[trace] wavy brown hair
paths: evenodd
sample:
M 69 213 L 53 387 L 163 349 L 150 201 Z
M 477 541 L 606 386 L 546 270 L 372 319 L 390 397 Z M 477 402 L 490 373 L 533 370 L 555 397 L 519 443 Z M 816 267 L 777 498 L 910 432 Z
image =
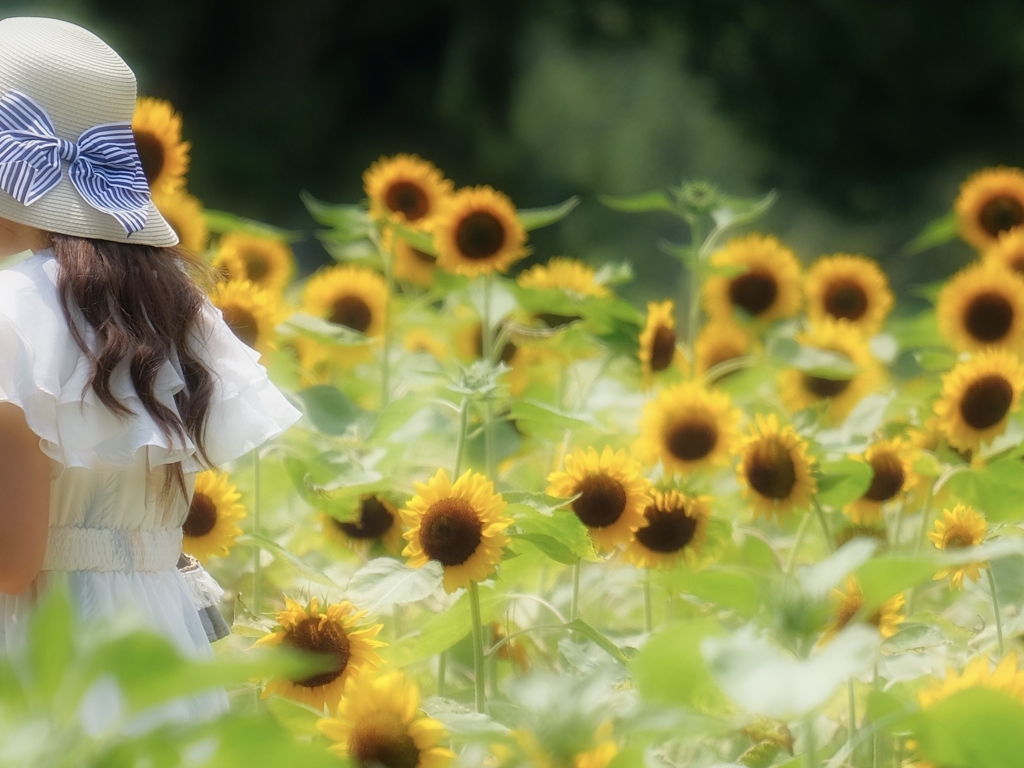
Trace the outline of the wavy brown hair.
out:
M 192 346 L 193 334 L 201 315 L 205 295 L 190 275 L 205 281 L 209 277 L 201 262 L 180 249 L 121 243 L 50 233 L 51 246 L 60 265 L 57 290 L 73 339 L 93 365 L 89 383 L 102 403 L 120 419 L 129 419 L 135 412 L 111 392 L 111 378 L 116 367 L 126 358 L 129 362 L 130 379 L 143 406 L 171 443 L 183 444 L 187 436 L 195 444 L 202 461 L 211 466 L 206 450 L 205 429 L 214 387 L 213 375 Z M 162 365 L 177 356 L 186 386 L 174 396 L 176 411 L 157 400 L 153 388 Z M 187 495 L 182 464 L 176 463 L 166 477 L 165 492 L 175 483 Z M 82 319 L 95 333 L 95 345 L 88 345 Z

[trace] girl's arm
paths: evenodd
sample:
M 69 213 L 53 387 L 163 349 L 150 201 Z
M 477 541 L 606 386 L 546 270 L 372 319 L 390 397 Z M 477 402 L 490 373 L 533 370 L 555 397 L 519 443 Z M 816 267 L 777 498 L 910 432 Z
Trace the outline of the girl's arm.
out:
M 36 577 L 42 564 L 46 546 L 49 516 L 50 488 L 50 461 L 40 449 L 38 436 L 28 427 L 21 409 L 11 403 L 0 403 L 0 592 L 18 594 L 26 589 Z

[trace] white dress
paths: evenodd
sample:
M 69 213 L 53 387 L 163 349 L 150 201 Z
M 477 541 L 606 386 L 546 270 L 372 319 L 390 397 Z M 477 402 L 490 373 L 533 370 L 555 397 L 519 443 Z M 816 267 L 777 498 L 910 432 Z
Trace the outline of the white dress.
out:
M 0 592 L 0 653 L 10 653 L 23 641 L 26 624 L 36 597 L 57 579 L 66 580 L 77 615 L 87 620 L 131 611 L 191 657 L 208 658 L 213 654 L 192 596 L 176 566 L 189 505 L 179 492 L 161 496 L 165 465 L 181 460 L 190 490 L 201 466 L 193 443 L 170 443 L 136 398 L 125 363 L 114 371 L 110 390 L 137 414 L 126 421 L 118 420 L 86 386 L 91 364 L 72 339 L 56 291 L 57 260 L 47 249 L 0 273 L 0 402 L 11 402 L 23 408 L 29 427 L 39 436 L 41 450 L 51 459 L 51 498 L 48 540 L 42 571 L 27 591 L 13 597 Z M 223 322 L 220 312 L 207 302 L 197 338 L 216 380 L 207 429 L 207 453 L 216 466 L 238 458 L 293 424 L 300 415 L 269 381 L 258 354 L 240 342 Z M 196 720 L 214 716 L 228 707 L 224 691 L 216 690 L 162 707 L 158 720 Z M 173 395 L 185 386 L 176 362 L 166 363 L 158 375 L 154 394 L 168 407 L 174 408 Z

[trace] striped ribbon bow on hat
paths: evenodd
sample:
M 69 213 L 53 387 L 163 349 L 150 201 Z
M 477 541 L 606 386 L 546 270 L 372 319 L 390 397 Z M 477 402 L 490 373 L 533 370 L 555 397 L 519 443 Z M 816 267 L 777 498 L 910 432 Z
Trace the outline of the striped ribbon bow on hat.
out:
M 143 229 L 146 225 L 150 192 L 136 148 L 130 124 L 121 122 L 99 125 L 86 129 L 75 142 L 60 138 L 45 110 L 25 94 L 12 90 L 0 98 L 0 188 L 24 205 L 29 206 L 54 188 L 60 181 L 62 160 L 68 162 L 69 179 L 90 206 L 115 218 L 129 235 Z

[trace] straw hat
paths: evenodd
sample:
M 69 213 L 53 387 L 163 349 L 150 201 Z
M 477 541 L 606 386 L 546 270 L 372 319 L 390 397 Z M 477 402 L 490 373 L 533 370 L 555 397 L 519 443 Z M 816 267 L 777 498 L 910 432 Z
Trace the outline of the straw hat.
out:
M 108 45 L 91 33 L 73 24 L 53 19 L 19 17 L 0 20 L 0 98 L 12 90 L 26 95 L 47 113 L 59 138 L 75 142 L 86 129 L 105 124 L 132 121 L 136 102 L 136 79 L 130 68 Z M 166 247 L 178 244 L 178 237 L 150 200 L 144 228 L 129 235 L 114 217 L 93 207 L 82 197 L 69 178 L 67 163 L 62 162 L 60 180 L 54 188 L 29 205 L 25 205 L 0 188 L 0 217 L 55 233 L 120 242 Z

